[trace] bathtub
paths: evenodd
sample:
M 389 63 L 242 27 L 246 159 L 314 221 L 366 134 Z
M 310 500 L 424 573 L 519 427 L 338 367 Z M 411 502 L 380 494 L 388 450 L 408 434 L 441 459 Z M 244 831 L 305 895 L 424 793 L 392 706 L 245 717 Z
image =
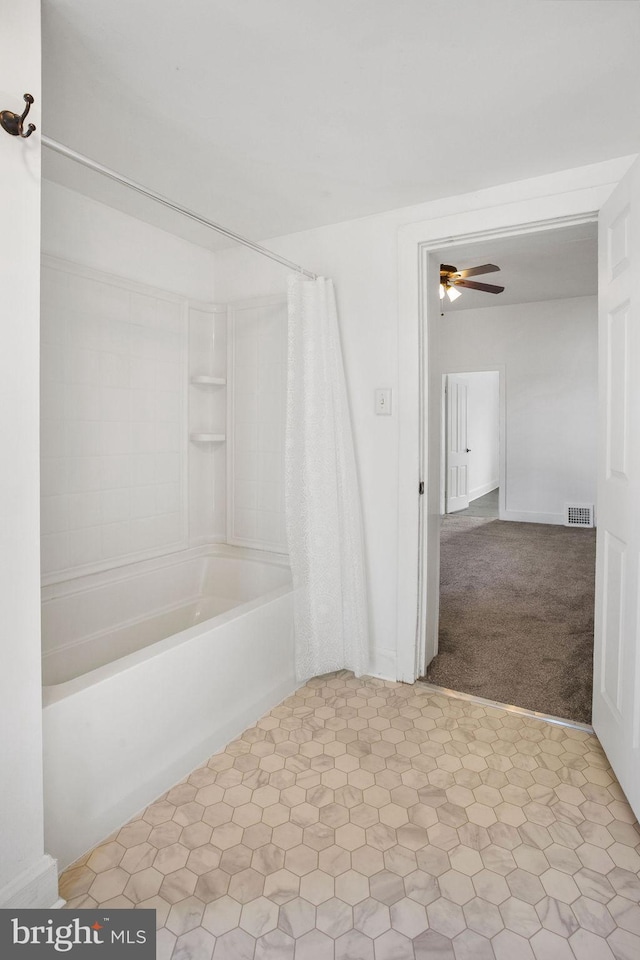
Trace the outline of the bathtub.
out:
M 219 546 L 189 550 L 44 587 L 42 609 L 43 663 L 43 739 L 46 849 L 63 869 L 179 780 L 295 689 L 291 574 L 283 557 L 250 550 Z

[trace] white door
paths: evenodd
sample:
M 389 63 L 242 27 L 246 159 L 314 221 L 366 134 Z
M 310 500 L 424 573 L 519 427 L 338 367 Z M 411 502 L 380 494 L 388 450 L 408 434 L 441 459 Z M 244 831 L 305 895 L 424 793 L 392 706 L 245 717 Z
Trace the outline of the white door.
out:
M 465 509 L 469 506 L 469 482 L 468 478 L 469 454 L 467 442 L 468 408 L 468 381 L 461 376 L 448 375 L 446 385 L 446 512 L 449 513 Z
M 593 726 L 636 815 L 640 818 L 640 635 L 638 593 L 640 586 L 640 252 L 640 161 L 636 162 L 599 213 L 599 442 Z

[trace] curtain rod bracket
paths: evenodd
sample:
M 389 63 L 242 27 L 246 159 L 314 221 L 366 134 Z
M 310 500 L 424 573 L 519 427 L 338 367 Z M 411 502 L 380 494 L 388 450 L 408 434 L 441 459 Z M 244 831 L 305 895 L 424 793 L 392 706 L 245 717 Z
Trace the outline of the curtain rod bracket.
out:
M 27 105 L 21 115 L 15 113 L 9 110 L 3 110 L 0 114 L 0 124 L 5 131 L 13 136 L 18 136 L 22 138 L 27 138 L 36 130 L 36 126 L 32 123 L 29 124 L 26 132 L 23 132 L 24 126 L 24 122 L 34 101 L 34 97 L 28 93 L 24 93 L 24 99 Z

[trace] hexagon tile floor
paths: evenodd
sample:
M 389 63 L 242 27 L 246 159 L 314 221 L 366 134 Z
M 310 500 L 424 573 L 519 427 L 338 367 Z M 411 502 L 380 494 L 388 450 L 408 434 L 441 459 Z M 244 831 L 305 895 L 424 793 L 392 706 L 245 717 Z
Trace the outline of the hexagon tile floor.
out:
M 70 906 L 154 907 L 158 913 L 158 960 L 464 960 L 636 960 L 640 957 L 640 829 L 594 735 L 416 686 L 354 677 L 344 671 L 312 680 L 62 875 L 60 890 Z

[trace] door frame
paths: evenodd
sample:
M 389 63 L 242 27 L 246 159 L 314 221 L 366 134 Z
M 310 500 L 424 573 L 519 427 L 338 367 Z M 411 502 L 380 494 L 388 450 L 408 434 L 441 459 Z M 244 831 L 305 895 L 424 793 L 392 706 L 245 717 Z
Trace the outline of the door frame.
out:
M 439 265 L 431 252 L 447 246 L 543 231 L 598 220 L 598 211 L 635 158 L 621 158 L 598 167 L 571 172 L 508 185 L 456 200 L 459 212 L 401 227 L 398 234 L 399 300 L 399 399 L 398 496 L 397 637 L 396 679 L 413 684 L 437 649 L 437 629 L 439 614 L 440 386 L 428 370 L 438 350 L 437 336 L 440 311 L 439 290 Z

